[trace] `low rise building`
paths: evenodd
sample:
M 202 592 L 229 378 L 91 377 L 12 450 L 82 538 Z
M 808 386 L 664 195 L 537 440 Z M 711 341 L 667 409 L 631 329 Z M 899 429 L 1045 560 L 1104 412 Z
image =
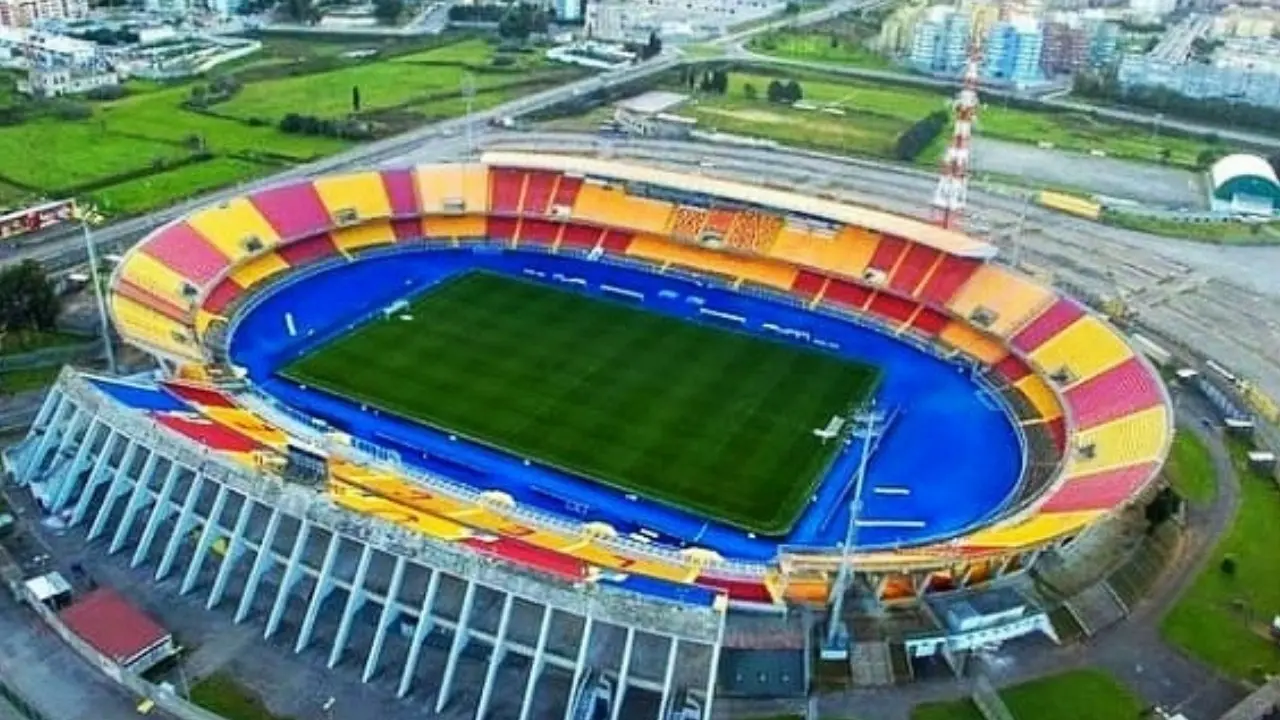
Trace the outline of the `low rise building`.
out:
M 28 71 L 27 78 L 18 82 L 18 90 L 34 97 L 49 98 L 86 93 L 97 88 L 113 86 L 120 84 L 120 77 L 115 71 L 92 66 L 64 67 L 43 67 L 37 66 Z
M 588 35 L 593 38 L 612 41 L 645 41 L 652 32 L 668 40 L 700 39 L 721 34 L 730 27 L 780 13 L 786 8 L 786 0 L 648 0 L 642 3 L 631 0 L 588 0 L 585 9 L 584 22 Z
M 0 0 L 0 27 L 12 27 L 23 28 L 30 27 L 39 21 L 78 19 L 86 17 L 88 13 L 88 0 Z

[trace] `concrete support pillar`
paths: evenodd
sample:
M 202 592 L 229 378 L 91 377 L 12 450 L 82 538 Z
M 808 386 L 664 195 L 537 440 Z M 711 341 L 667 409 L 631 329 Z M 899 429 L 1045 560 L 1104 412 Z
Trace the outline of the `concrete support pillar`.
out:
M 87 421 L 88 415 L 84 413 L 73 403 L 68 402 L 69 409 L 64 420 L 59 421 L 58 425 L 51 427 L 47 435 L 57 435 L 57 445 L 50 444 L 52 451 L 51 458 L 48 464 L 50 470 L 57 467 L 59 458 L 64 457 L 69 450 L 71 442 L 79 432 L 82 425 Z M 45 464 L 43 455 L 37 458 L 29 477 L 30 482 L 38 482 Z M 61 430 L 55 434 L 54 430 Z
M 397 556 L 381 613 L 376 626 L 374 637 L 367 655 L 362 676 L 362 682 L 367 683 L 372 677 L 376 671 L 388 629 L 392 623 L 396 621 L 402 612 L 398 599 L 407 563 L 404 557 Z
M 328 667 L 332 669 L 340 662 L 348 639 L 355 614 L 362 608 L 367 598 L 364 586 L 373 551 L 372 546 L 364 542 L 356 571 L 352 580 L 348 596 L 335 637 L 328 661 Z
M 634 649 L 635 627 L 628 627 L 625 640 L 621 665 L 611 709 L 611 720 L 620 720 L 622 707 L 624 702 L 629 680 L 629 673 Z
M 113 430 L 103 424 L 95 417 L 86 429 L 80 445 L 72 462 L 64 473 L 58 477 L 52 478 L 46 496 L 50 514 L 60 512 L 70 499 L 79 483 L 81 474 L 91 461 L 92 447 L 100 432 L 104 430 L 113 435 Z
M 20 484 L 28 484 L 33 481 L 36 472 L 42 463 L 43 458 L 59 434 L 52 431 L 61 426 L 75 406 L 61 392 L 57 392 L 53 408 L 49 413 L 46 424 L 42 426 L 44 430 L 34 448 L 23 459 L 23 463 L 15 474 Z M 46 405 L 50 404 L 50 398 L 55 397 L 53 392 L 46 400 Z M 46 409 L 42 405 L 41 414 Z
M 128 471 L 139 448 L 139 443 L 130 439 L 129 444 L 126 448 L 119 465 L 114 472 L 106 493 L 86 537 L 86 542 L 92 541 L 99 537 L 105 529 L 106 523 L 118 498 L 122 494 L 128 475 Z
M 565 712 L 564 720 L 572 720 L 572 713 L 577 699 L 576 695 L 581 678 L 586 668 L 586 662 L 590 645 L 594 623 L 592 616 L 587 616 L 585 620 L 570 686 L 570 697 Z
M 172 511 L 171 505 L 173 493 L 177 484 L 177 480 L 183 468 L 174 462 L 159 492 L 143 530 L 142 535 L 131 559 L 131 567 L 138 567 L 143 561 L 149 552 L 157 531 L 162 522 Z
M 657 720 L 665 720 L 666 714 L 670 709 L 669 705 L 673 688 L 674 677 L 679 647 L 679 638 L 672 636 L 670 640 L 669 649 L 664 674 L 661 698 Z
M 470 639 L 470 631 L 469 627 L 477 586 L 473 581 L 468 581 L 455 631 L 437 695 L 435 710 L 437 714 L 442 712 L 451 694 L 452 686 L 458 663 L 462 653 Z
M 119 433 L 112 431 L 105 442 L 103 450 L 96 459 L 70 518 L 70 525 L 77 526 L 83 521 L 88 512 L 97 487 L 111 478 L 110 461 L 120 443 L 130 440 Z
M 62 485 L 72 480 L 88 461 L 90 434 L 96 430 L 99 420 L 88 413 L 76 409 L 63 433 L 53 457 L 49 470 L 52 474 L 46 483 L 43 501 L 47 508 L 60 492 Z M 83 440 L 76 449 L 71 461 L 64 465 L 59 463 L 59 459 L 64 458 L 71 452 L 72 446 L 83 429 L 84 433 Z M 32 481 L 38 481 L 40 476 L 38 467 Z
M 244 534 L 253 511 L 256 502 L 246 496 L 243 500 L 231 533 L 228 540 L 224 556 L 218 570 L 209 595 L 206 602 L 206 609 L 212 609 L 220 603 L 231 575 L 244 551 Z
M 289 596 L 300 575 L 302 558 L 310 533 L 310 524 L 304 519 L 300 526 L 289 558 L 286 563 L 278 590 L 264 633 L 264 639 L 268 639 L 275 634 L 283 617 Z
M 155 451 L 148 447 L 141 450 L 147 454 L 139 475 L 134 481 L 134 485 L 126 503 L 123 513 L 110 542 L 108 549 L 108 554 L 114 554 L 119 551 L 127 539 L 138 511 L 146 502 L 151 500 L 148 490 L 151 477 L 155 470 L 159 457 Z
M 724 626 L 724 620 L 722 616 L 717 638 L 712 647 L 712 653 L 705 690 L 703 713 L 703 720 L 712 720 L 713 705 L 718 673 L 718 665 L 723 644 Z
M 234 622 L 239 624 L 248 616 L 263 576 L 275 561 L 273 546 L 281 515 L 279 508 L 273 508 L 261 541 L 259 545 L 234 617 Z
M 294 649 L 295 654 L 300 653 L 309 645 L 319 611 L 321 606 L 330 593 L 333 585 L 332 572 L 341 542 L 341 535 L 332 533 L 320 570 L 316 578 L 314 587 Z
M 184 537 L 191 527 L 194 520 L 194 510 L 200 496 L 204 481 L 204 476 L 197 472 L 190 485 L 167 543 L 155 576 L 156 581 L 162 580 L 168 576 Z
M 506 652 L 506 640 L 514 599 L 511 594 L 507 594 L 504 599 L 498 627 L 488 665 L 478 704 L 476 715 L 476 720 L 483 720 L 487 713 L 496 676 Z
M 193 551 L 192 558 L 185 573 L 178 594 L 185 595 L 193 589 L 197 581 L 205 559 L 211 546 L 222 532 L 220 525 L 220 517 L 224 509 L 229 491 L 226 485 L 219 484 L 213 505 L 206 519 Z
M 529 673 L 518 720 L 528 720 L 533 705 L 533 701 L 545 662 L 545 651 L 554 612 L 550 606 L 544 605 L 539 634 L 531 661 Z
M 423 641 L 434 625 L 432 620 L 431 613 L 441 577 L 440 571 L 433 569 L 420 609 L 416 626 L 411 641 L 408 654 L 404 663 L 399 684 L 397 690 L 397 697 L 403 698 L 410 690 Z

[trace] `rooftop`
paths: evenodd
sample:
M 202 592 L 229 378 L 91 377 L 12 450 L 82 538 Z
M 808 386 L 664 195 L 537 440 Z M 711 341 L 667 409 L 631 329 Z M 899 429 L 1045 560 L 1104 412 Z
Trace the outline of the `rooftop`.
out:
M 110 588 L 99 588 L 89 593 L 60 613 L 61 620 L 74 632 L 101 653 L 122 665 L 127 665 L 141 655 L 169 637 L 170 633 Z

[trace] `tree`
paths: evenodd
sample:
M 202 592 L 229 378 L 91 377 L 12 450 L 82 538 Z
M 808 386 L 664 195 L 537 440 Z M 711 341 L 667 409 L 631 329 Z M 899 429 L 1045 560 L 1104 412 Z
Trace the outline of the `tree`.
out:
M 1163 164 L 1168 164 L 1171 158 L 1172 152 L 1169 148 L 1161 148 L 1159 154 L 1160 162 Z
M 766 91 L 766 96 L 769 102 L 776 103 L 781 103 L 785 102 L 785 91 L 781 82 L 776 79 L 770 81 Z
M 1231 576 L 1235 575 L 1237 568 L 1237 562 L 1235 556 L 1228 554 L 1222 558 L 1220 566 L 1221 573 Z
M 352 113 L 359 113 L 361 109 L 361 98 L 360 91 L 358 86 L 353 86 L 351 92 Z
M 753 101 L 758 99 L 758 91 L 755 85 L 749 82 L 746 82 L 743 87 L 743 93 L 745 98 Z
M 712 91 L 722 95 L 726 94 L 729 86 L 729 79 L 727 71 L 721 70 L 715 70 L 712 75 Z
M 1208 169 L 1220 158 L 1220 152 L 1212 148 L 1206 148 L 1199 153 L 1196 160 L 1196 167 L 1200 169 Z
M 404 5 L 403 0 L 375 0 L 374 5 L 374 15 L 381 24 L 388 25 L 395 25 L 398 21 L 404 10 Z
M 41 266 L 33 260 L 26 260 L 17 265 L 12 265 L 0 272 L 0 332 L 9 332 L 35 330 L 53 330 L 60 310 L 60 303 Z
M 803 93 L 802 88 L 796 80 L 792 79 L 786 84 L 785 88 L 787 101 L 794 104 L 803 98 Z

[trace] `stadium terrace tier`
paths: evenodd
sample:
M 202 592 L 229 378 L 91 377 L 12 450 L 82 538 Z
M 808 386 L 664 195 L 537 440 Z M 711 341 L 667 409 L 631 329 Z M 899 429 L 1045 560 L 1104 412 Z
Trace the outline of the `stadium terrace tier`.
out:
M 1040 550 L 1066 541 L 1142 496 L 1161 467 L 1172 436 L 1169 398 L 1157 375 L 1114 329 L 1089 309 L 999 263 L 985 242 L 907 218 L 768 188 L 596 159 L 492 152 L 478 163 L 356 173 L 284 185 L 206 208 L 155 232 L 126 255 L 112 278 L 110 311 L 123 338 L 164 360 L 163 396 L 180 395 L 186 410 L 133 410 L 116 398 L 100 404 L 149 417 L 166 443 L 190 446 L 265 483 L 301 479 L 315 489 L 315 503 L 350 513 L 352 522 L 416 533 L 450 548 L 496 557 L 554 581 L 593 582 L 617 591 L 673 599 L 670 586 L 702 589 L 741 603 L 825 603 L 851 521 L 856 531 L 855 569 L 885 603 L 975 586 L 1026 567 Z M 47 410 L 28 444 L 28 477 L 77 440 L 48 439 L 63 422 L 88 410 L 73 402 Z M 855 423 L 849 412 L 870 392 L 875 408 Z M 577 472 L 616 486 L 565 479 Z M 744 528 L 786 533 L 760 538 Z M 815 429 L 839 441 L 823 446 Z

